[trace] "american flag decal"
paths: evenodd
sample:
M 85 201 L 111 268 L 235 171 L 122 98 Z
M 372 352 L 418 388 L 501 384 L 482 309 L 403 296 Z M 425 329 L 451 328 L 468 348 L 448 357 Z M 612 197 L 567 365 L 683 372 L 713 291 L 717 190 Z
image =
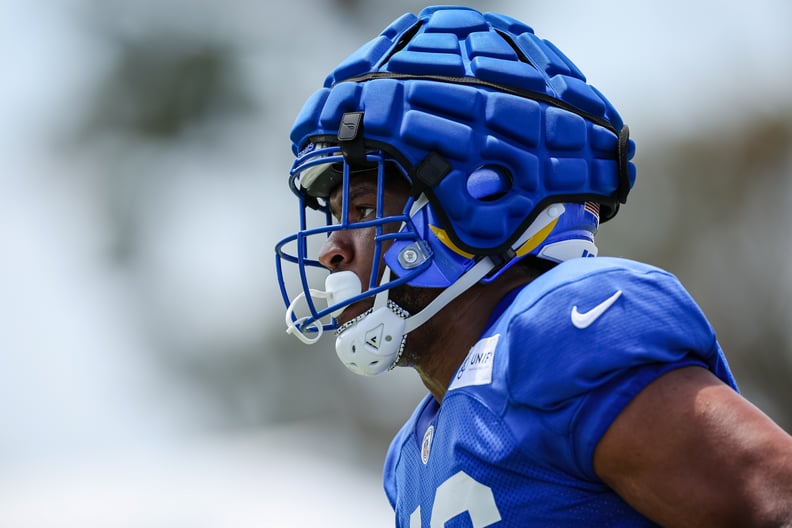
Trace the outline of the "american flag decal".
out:
M 583 204 L 585 209 L 593 214 L 599 219 L 600 206 L 598 202 L 587 201 Z

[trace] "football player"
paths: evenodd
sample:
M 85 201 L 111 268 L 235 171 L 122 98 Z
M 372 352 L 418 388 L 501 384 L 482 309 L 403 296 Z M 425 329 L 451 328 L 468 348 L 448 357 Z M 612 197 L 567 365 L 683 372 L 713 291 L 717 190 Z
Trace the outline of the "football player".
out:
M 374 376 L 400 365 L 415 368 L 429 392 L 392 442 L 385 465 L 385 488 L 400 527 L 471 526 L 792 526 L 792 438 L 740 395 L 712 327 L 676 277 L 658 268 L 625 259 L 598 257 L 594 238 L 600 223 L 614 218 L 635 182 L 634 143 L 618 112 L 559 49 L 515 18 L 461 7 L 441 6 L 402 16 L 335 68 L 304 106 L 290 134 L 296 158 L 288 185 L 300 201 L 300 229 L 277 244 L 277 266 L 289 332 L 308 344 L 317 341 L 325 330 L 335 330 L 337 356 L 353 372 Z M 289 269 L 296 270 L 297 293 L 290 291 Z

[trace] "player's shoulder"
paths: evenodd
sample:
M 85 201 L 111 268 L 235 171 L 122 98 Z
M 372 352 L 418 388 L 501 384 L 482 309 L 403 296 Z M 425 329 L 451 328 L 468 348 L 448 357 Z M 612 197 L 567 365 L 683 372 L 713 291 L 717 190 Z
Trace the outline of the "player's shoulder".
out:
M 583 313 L 586 306 L 596 306 L 613 295 L 629 295 L 633 299 L 646 301 L 647 307 L 657 300 L 665 305 L 660 299 L 671 296 L 685 301 L 690 296 L 675 275 L 665 270 L 649 264 L 628 259 L 613 257 L 597 257 L 573 259 L 559 264 L 539 277 L 522 289 L 511 308 L 512 315 L 523 314 L 540 304 L 543 312 L 551 316 L 556 310 L 566 312 L 575 305 Z
M 684 328 L 694 322 L 706 324 L 703 314 L 694 300 L 674 274 L 650 264 L 617 257 L 576 258 L 562 263 L 543 274 L 523 288 L 505 313 L 506 324 L 527 325 L 531 328 L 542 330 L 541 334 L 553 338 L 557 332 L 565 333 L 588 329 L 589 334 L 597 330 L 606 335 L 613 330 L 668 329 L 668 322 L 676 322 L 675 328 Z
M 547 289 L 581 289 L 590 288 L 594 282 L 599 282 L 607 278 L 628 283 L 637 282 L 644 283 L 648 281 L 655 282 L 678 282 L 676 277 L 668 271 L 647 263 L 618 257 L 596 257 L 572 259 L 559 264 L 538 278 L 534 287 L 543 287 Z
M 556 363 L 555 369 L 564 370 L 562 363 L 578 365 L 605 355 L 613 360 L 623 355 L 629 363 L 634 360 L 626 351 L 632 347 L 646 350 L 656 345 L 685 342 L 699 351 L 710 348 L 714 340 L 714 334 L 707 320 L 692 298 L 674 275 L 656 266 L 628 259 L 611 257 L 575 259 L 561 263 L 523 287 L 506 301 L 508 305 L 499 307 L 498 315 L 468 356 L 468 362 L 482 362 L 496 355 L 495 370 L 508 371 L 517 363 L 528 369 L 547 373 L 546 367 Z
M 615 372 L 645 364 L 675 363 L 689 357 L 697 357 L 708 363 L 712 362 L 717 350 L 714 331 L 702 311 L 674 275 L 655 266 L 621 258 L 598 257 L 577 259 L 560 264 L 523 288 L 500 318 L 494 331 L 501 335 L 500 358 L 507 363 L 504 372 L 518 373 L 522 383 L 550 392 L 557 389 L 561 380 L 605 378 Z

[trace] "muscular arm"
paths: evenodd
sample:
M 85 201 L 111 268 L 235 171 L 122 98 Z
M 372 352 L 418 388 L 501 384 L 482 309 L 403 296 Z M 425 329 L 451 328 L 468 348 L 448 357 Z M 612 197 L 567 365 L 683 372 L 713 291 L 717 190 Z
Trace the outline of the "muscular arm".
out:
M 708 371 L 699 367 L 687 367 L 668 373 L 651 383 L 623 410 L 602 438 L 594 454 L 594 466 L 598 475 L 632 506 L 663 526 L 777 526 L 792 527 L 792 438 L 759 410 Z

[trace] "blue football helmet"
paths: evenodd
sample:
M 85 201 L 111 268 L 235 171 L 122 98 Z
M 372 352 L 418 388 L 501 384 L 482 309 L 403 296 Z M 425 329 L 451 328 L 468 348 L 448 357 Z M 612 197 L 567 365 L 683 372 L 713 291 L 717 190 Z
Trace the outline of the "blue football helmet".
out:
M 335 68 L 304 106 L 290 132 L 295 159 L 288 184 L 300 201 L 300 230 L 276 244 L 276 266 L 286 311 L 287 330 L 308 344 L 317 341 L 324 330 L 336 329 L 336 351 L 349 369 L 362 374 L 376 374 L 392 368 L 398 360 L 407 334 L 468 288 L 481 281 L 491 281 L 526 256 L 556 261 L 596 255 L 595 236 L 599 223 L 614 217 L 635 181 L 634 143 L 615 108 L 553 44 L 536 36 L 532 28 L 508 16 L 453 6 L 436 6 L 402 16 Z M 358 277 L 351 271 L 328 272 L 317 259 L 319 248 L 333 231 L 350 229 L 373 229 L 375 246 L 371 277 Z M 384 216 L 381 191 L 375 215 L 350 223 L 347 202 L 351 176 L 366 170 L 383 190 L 387 178 L 403 178 L 412 189 L 402 213 Z M 443 289 L 438 297 L 418 314 L 410 314 L 387 298 L 389 289 L 402 285 Z M 374 307 L 339 328 L 336 318 L 345 307 L 371 297 Z M 329 196 L 341 191 L 343 208 L 337 220 L 330 212 Z M 297 295 L 288 289 L 296 282 Z

